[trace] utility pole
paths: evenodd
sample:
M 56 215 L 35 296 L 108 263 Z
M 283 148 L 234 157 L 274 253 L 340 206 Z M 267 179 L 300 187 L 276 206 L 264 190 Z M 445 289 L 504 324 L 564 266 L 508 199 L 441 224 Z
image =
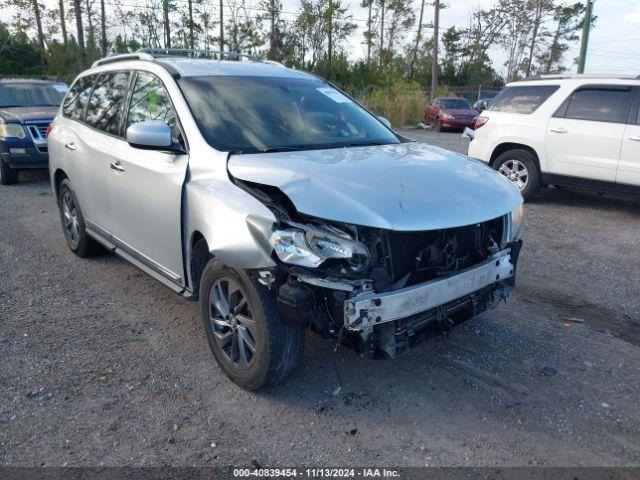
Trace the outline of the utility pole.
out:
M 437 88 L 438 76 L 437 70 L 438 66 L 438 51 L 439 29 L 439 18 L 440 2 L 439 0 L 435 0 L 434 27 L 433 45 L 432 64 L 431 98 L 431 102 L 435 97 Z
M 588 42 L 591 24 L 593 0 L 587 0 L 585 15 L 582 32 L 580 55 L 579 59 L 578 72 L 580 74 L 584 73 L 587 52 Z

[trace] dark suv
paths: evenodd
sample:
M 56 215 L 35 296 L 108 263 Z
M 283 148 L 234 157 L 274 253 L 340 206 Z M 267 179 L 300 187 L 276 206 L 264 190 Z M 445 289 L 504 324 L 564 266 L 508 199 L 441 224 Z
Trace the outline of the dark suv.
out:
M 15 184 L 18 180 L 18 171 L 23 169 L 48 168 L 48 153 L 46 137 L 47 130 L 68 88 L 65 84 L 54 80 L 30 79 L 0 79 L 0 184 L 4 185 Z

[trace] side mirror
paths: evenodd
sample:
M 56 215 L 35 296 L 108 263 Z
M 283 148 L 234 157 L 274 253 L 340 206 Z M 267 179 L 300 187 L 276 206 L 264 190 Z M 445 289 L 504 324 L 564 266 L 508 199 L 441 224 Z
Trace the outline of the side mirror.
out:
M 391 128 L 391 122 L 385 117 L 383 116 L 379 116 L 377 117 L 386 127 Z
M 170 150 L 175 150 L 170 128 L 165 121 L 158 120 L 146 121 L 133 124 L 126 129 L 126 139 L 132 147 L 143 149 Z

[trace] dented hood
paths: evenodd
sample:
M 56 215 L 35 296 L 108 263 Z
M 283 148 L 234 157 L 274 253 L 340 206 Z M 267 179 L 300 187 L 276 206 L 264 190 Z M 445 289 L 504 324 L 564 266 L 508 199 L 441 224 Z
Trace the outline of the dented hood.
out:
M 418 143 L 405 143 L 393 145 L 255 154 L 231 155 L 228 164 L 229 173 L 238 179 L 277 187 L 289 197 L 299 212 L 315 217 L 347 223 L 400 231 L 432 230 L 473 224 L 501 216 L 515 209 L 523 200 L 517 189 L 498 173 L 478 161 L 440 148 Z

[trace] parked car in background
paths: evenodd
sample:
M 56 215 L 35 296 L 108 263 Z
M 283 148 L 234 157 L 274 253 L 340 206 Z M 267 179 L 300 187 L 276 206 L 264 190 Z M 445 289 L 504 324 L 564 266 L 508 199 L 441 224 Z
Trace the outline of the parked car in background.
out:
M 442 131 L 446 129 L 458 129 L 462 130 L 467 127 L 473 127 L 477 116 L 478 112 L 472 108 L 469 102 L 465 98 L 449 97 L 447 98 L 437 98 L 433 100 L 431 104 L 426 107 L 424 117 L 424 122 L 428 125 L 430 125 L 438 131 Z
M 559 75 L 508 84 L 496 98 L 493 107 L 479 116 L 468 154 L 487 163 L 506 177 L 520 190 L 525 199 L 533 198 L 541 186 L 550 185 L 583 187 L 601 192 L 612 191 L 640 193 L 640 77 L 624 77 L 580 75 Z
M 475 110 L 480 113 L 485 110 L 491 107 L 493 104 L 494 99 L 492 98 L 481 98 L 474 103 L 473 108 Z
M 4 185 L 15 184 L 18 180 L 18 171 L 26 169 L 48 169 L 48 154 L 46 136 L 47 129 L 53 118 L 68 88 L 65 84 L 54 80 L 32 79 L 0 79 L 0 184 Z
M 51 159 L 51 179 L 66 241 L 73 252 L 82 258 L 97 252 L 99 245 L 115 252 L 181 295 L 200 301 L 201 316 L 213 355 L 226 375 L 243 388 L 254 389 L 279 381 L 291 372 L 302 354 L 305 328 L 311 328 L 335 343 L 346 341 L 362 352 L 396 357 L 435 328 L 439 332 L 497 305 L 514 289 L 523 218 L 522 197 L 510 183 L 485 165 L 450 151 L 404 139 L 346 95 L 315 75 L 264 62 L 210 60 L 165 56 L 154 57 L 149 51 L 103 59 L 76 79 L 48 136 Z

